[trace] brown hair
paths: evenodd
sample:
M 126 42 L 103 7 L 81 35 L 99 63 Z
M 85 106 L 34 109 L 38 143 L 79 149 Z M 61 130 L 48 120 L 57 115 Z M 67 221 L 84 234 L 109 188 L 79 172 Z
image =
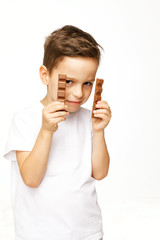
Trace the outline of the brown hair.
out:
M 50 75 L 55 66 L 62 60 L 64 56 L 74 57 L 78 56 L 89 57 L 96 59 L 99 65 L 101 54 L 99 47 L 103 49 L 95 40 L 89 33 L 85 32 L 78 28 L 74 26 L 70 25 L 66 25 L 66 26 L 56 30 L 49 35 L 46 39 L 44 45 L 44 53 L 43 64 L 48 70 Z

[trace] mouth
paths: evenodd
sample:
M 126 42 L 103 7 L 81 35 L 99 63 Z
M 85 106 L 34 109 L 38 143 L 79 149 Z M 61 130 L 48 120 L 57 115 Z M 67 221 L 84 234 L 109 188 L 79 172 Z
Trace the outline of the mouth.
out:
M 66 100 L 67 102 L 73 105 L 78 105 L 83 101 L 77 102 L 79 101 L 70 101 Z

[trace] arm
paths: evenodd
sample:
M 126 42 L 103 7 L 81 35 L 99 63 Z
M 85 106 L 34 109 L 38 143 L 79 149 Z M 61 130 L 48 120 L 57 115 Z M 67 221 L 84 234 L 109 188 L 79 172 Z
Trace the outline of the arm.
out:
M 37 187 L 40 183 L 45 173 L 48 161 L 49 154 L 52 138 L 53 133 L 50 133 L 46 131 L 41 128 L 40 130 L 34 146 L 32 150 L 25 160 L 20 162 L 20 156 L 18 152 L 17 154 L 17 158 L 19 165 L 20 172 L 23 180 L 26 185 L 32 187 Z
M 101 180 L 107 176 L 109 167 L 110 159 L 108 151 L 106 146 L 104 134 L 104 131 L 100 131 L 102 132 L 97 132 L 93 133 L 93 140 L 92 157 L 92 177 L 96 179 L 97 180 Z

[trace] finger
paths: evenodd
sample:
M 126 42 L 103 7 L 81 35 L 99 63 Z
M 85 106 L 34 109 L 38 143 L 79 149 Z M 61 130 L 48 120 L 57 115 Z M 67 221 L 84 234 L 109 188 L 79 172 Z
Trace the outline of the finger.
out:
M 94 117 L 103 119 L 104 118 L 104 114 L 94 114 Z
M 64 106 L 64 102 L 60 101 L 53 101 L 49 103 L 46 107 L 51 107 L 59 105 Z
M 50 119 L 53 118 L 58 118 L 62 116 L 68 116 L 69 114 L 69 112 L 63 111 L 59 111 L 57 112 L 49 113 L 49 117 Z
M 50 113 L 62 110 L 66 111 L 68 108 L 68 106 L 61 103 L 55 103 L 51 104 L 51 105 L 47 107 L 47 111 Z
M 99 117 L 103 119 L 106 118 L 107 115 L 107 118 L 111 118 L 111 115 L 110 114 L 102 113 L 95 113 L 94 115 L 95 117 Z
M 106 102 L 108 101 L 98 101 L 96 105 L 97 108 L 105 108 L 110 109 L 110 107 L 108 103 Z
M 65 121 L 67 119 L 64 117 L 58 117 L 60 118 L 55 118 L 52 120 L 51 121 L 55 124 L 57 124 L 62 121 Z
M 111 115 L 111 111 L 107 109 L 97 109 L 93 111 L 93 113 L 98 114 L 99 113 L 103 113 L 107 115 Z
M 98 103 L 102 104 L 100 103 L 108 104 L 108 102 L 104 100 L 100 100 L 96 102 Z
M 60 101 L 50 101 L 52 102 L 48 103 L 46 107 L 48 107 L 53 106 L 59 104 L 64 105 L 64 102 Z

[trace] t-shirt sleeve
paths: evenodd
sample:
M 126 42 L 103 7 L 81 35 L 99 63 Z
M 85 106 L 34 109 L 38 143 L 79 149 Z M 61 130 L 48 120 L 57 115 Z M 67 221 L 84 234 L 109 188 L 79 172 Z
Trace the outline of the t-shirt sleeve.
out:
M 35 124 L 33 118 L 34 117 L 29 115 L 29 114 L 22 112 L 18 112 L 14 114 L 12 118 L 11 123 L 9 130 L 8 137 L 5 147 L 3 157 L 8 160 L 12 161 L 16 161 L 16 150 L 23 151 L 32 151 L 35 141 L 35 133 L 34 128 L 35 130 Z

